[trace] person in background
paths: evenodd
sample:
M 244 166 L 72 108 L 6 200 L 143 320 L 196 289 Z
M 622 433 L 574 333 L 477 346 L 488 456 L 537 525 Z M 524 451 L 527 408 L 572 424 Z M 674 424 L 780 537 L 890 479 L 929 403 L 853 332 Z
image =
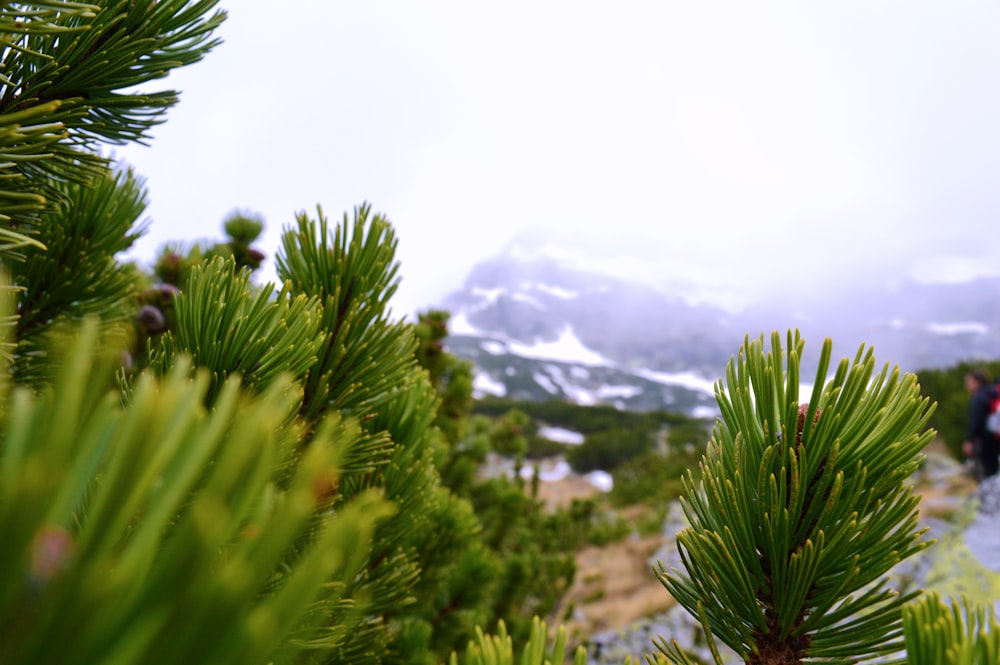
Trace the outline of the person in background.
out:
M 969 420 L 963 445 L 963 453 L 974 462 L 975 478 L 980 481 L 994 475 L 1000 470 L 1000 441 L 995 434 L 989 431 L 986 426 L 992 402 L 997 398 L 997 388 L 986 372 L 981 370 L 976 370 L 967 374 L 965 378 L 966 388 L 971 395 L 969 407 Z

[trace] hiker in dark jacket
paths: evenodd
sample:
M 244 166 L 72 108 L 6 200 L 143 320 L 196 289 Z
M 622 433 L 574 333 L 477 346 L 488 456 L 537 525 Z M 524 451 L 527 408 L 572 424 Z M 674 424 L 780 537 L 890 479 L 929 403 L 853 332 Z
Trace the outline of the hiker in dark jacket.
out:
M 963 453 L 974 461 L 976 478 L 980 481 L 997 473 L 1000 468 L 1000 441 L 995 434 L 989 431 L 986 426 L 992 402 L 997 398 L 997 388 L 984 371 L 978 370 L 966 374 L 965 385 L 971 396 L 969 408 L 969 420 L 963 447 Z

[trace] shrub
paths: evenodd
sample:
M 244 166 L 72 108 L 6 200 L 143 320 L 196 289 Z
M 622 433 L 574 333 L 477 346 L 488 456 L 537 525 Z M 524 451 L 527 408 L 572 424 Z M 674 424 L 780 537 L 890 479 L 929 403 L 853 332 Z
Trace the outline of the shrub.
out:
M 587 435 L 583 443 L 568 450 L 566 454 L 567 460 L 576 473 L 584 473 L 595 470 L 611 471 L 626 462 L 652 450 L 655 444 L 654 438 L 649 431 L 635 429 L 616 429 Z

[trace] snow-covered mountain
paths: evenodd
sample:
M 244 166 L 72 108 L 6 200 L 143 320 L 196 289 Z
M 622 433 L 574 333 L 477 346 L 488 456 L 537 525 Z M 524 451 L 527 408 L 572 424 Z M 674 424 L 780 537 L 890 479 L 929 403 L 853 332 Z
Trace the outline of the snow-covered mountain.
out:
M 631 411 L 658 408 L 704 416 L 716 413 L 713 384 L 746 337 L 798 328 L 806 339 L 803 374 L 812 371 L 824 337 L 833 339 L 835 358 L 853 357 L 862 342 L 874 346 L 877 361 L 897 364 L 905 371 L 951 366 L 961 361 L 1000 358 L 1000 278 L 983 278 L 960 284 L 924 284 L 908 281 L 885 287 L 870 287 L 862 292 L 812 298 L 809 302 L 781 302 L 780 298 L 737 311 L 681 292 L 623 279 L 561 262 L 556 256 L 509 251 L 474 267 L 462 288 L 449 295 L 440 305 L 452 313 L 448 346 L 454 354 L 472 361 L 477 368 L 476 391 L 522 399 L 565 399 L 584 404 L 610 403 Z

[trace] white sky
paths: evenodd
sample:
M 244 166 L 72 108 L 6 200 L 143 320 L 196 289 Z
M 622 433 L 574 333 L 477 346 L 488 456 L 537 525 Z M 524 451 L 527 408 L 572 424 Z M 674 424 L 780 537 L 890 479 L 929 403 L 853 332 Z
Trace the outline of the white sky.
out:
M 283 0 L 222 0 L 231 15 L 219 34 L 226 40 L 203 61 L 170 77 L 165 85 L 182 90 L 181 102 L 155 132 L 152 146 L 117 149 L 148 181 L 152 226 L 134 254 L 143 260 L 168 240 L 221 239 L 221 219 L 233 208 L 255 209 L 269 222 L 261 248 L 273 258 L 282 228 L 319 203 L 333 220 L 366 200 L 393 222 L 398 234 L 403 284 L 393 309 L 404 314 L 435 303 L 462 283 L 471 265 L 496 253 L 525 230 L 585 249 L 634 273 L 747 297 L 778 291 L 801 295 L 842 282 L 914 276 L 947 280 L 1000 271 L 1000 234 L 995 229 L 1000 204 L 1000 3 L 951 1 L 807 2 L 484 2 Z

